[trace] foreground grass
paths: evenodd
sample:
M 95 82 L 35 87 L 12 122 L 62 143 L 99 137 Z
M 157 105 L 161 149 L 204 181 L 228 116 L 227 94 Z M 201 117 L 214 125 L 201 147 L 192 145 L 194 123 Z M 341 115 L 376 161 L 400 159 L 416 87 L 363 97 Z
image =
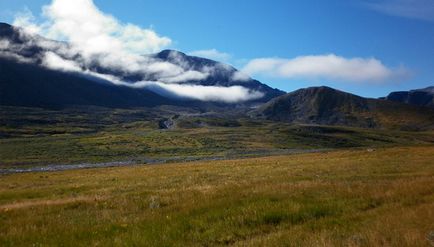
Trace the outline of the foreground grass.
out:
M 22 174 L 0 176 L 0 246 L 48 246 L 52 245 L 75 246 L 109 246 L 113 245 L 144 246 L 195 246 L 226 245 L 281 246 L 430 246 L 430 239 L 434 240 L 434 146 L 422 147 L 390 148 L 378 149 L 372 152 L 365 150 L 346 150 L 333 152 L 224 161 L 101 169 L 80 170 L 63 172 Z

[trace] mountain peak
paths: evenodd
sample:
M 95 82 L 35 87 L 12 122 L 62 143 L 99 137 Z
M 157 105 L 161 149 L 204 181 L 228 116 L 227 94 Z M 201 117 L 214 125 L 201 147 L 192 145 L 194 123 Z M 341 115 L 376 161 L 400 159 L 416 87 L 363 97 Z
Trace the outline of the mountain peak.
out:
M 312 95 L 321 95 L 325 96 L 342 95 L 346 95 L 349 97 L 359 97 L 359 96 L 336 89 L 331 87 L 325 86 L 315 86 L 317 87 L 312 87 L 304 88 L 297 90 L 289 94 L 300 94 L 300 93 Z
M 185 57 L 188 56 L 184 53 L 176 50 L 166 49 L 167 50 L 163 50 L 155 55 L 157 56 L 155 57 L 166 60 L 166 59 L 181 56 L 181 57 Z
M 323 92 L 327 91 L 334 92 L 339 92 L 339 90 L 326 86 L 318 86 L 314 87 L 311 87 L 299 89 L 302 90 L 316 92 Z
M 1 22 L 0 23 L 0 29 L 7 28 L 13 28 L 13 26 L 7 23 Z
M 271 120 L 287 121 L 297 123 L 316 123 L 334 125 L 349 125 L 356 126 L 371 127 L 373 123 L 368 119 L 361 119 L 357 117 L 359 113 L 368 111 L 368 104 L 367 100 L 359 96 L 337 90 L 333 88 L 324 86 L 312 87 L 300 89 L 276 98 L 260 107 L 257 111 L 259 115 Z
M 0 38 L 4 37 L 8 37 L 13 36 L 16 32 L 15 27 L 11 25 L 6 23 L 0 22 Z

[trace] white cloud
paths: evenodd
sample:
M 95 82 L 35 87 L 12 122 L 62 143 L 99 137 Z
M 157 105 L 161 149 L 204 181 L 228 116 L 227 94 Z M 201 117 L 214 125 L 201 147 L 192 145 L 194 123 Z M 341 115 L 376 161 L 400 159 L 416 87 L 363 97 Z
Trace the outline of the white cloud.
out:
M 158 74 L 159 77 L 171 77 L 176 76 L 184 72 L 184 69 L 172 63 L 159 61 L 151 61 L 147 66 L 146 70 L 150 73 Z
M 35 59 L 22 56 L 14 52 L 7 51 L 1 50 L 0 51 L 0 57 L 2 57 L 14 60 L 20 63 L 34 63 L 36 62 Z
M 363 4 L 372 9 L 389 15 L 410 18 L 432 21 L 434 21 L 434 0 L 368 0 L 370 1 L 364 0 Z
M 0 39 L 0 57 L 4 57 L 5 58 L 14 60 L 20 63 L 35 63 L 37 59 L 38 58 L 28 57 L 23 56 L 18 52 L 20 51 L 26 47 L 26 45 L 22 45 L 11 43 L 9 40 L 5 39 Z
M 4 50 L 8 49 L 10 45 L 10 41 L 5 39 L 0 39 L 0 50 Z
M 205 79 L 208 77 L 208 74 L 197 71 L 189 70 L 191 71 L 186 71 L 176 76 L 171 77 L 167 78 L 160 78 L 160 80 L 161 80 L 168 83 L 176 83 L 192 81 L 197 81 Z
M 111 53 L 114 51 L 128 51 L 137 54 L 155 52 L 170 44 L 171 40 L 166 37 L 161 37 L 150 29 L 144 29 L 132 24 L 123 24 L 112 16 L 101 12 L 94 4 L 92 0 L 53 0 L 51 4 L 43 7 L 43 14 L 47 19 L 48 23 L 48 27 L 45 31 L 50 38 L 60 39 L 64 38 L 70 42 L 90 53 Z
M 227 53 L 221 52 L 215 49 L 210 49 L 208 50 L 201 50 L 189 52 L 188 54 L 192 56 L 197 56 L 206 58 L 218 61 L 226 62 L 230 60 L 231 56 L 231 55 Z
M 52 52 L 46 52 L 44 55 L 43 61 L 43 65 L 51 69 L 64 71 L 73 72 L 81 72 L 82 70 L 78 64 L 73 61 L 69 60 L 66 60 L 57 55 L 56 53 Z
M 378 82 L 398 77 L 403 76 L 408 72 L 403 68 L 394 69 L 386 67 L 381 61 L 374 58 L 345 58 L 332 54 L 327 55 L 302 56 L 291 59 L 273 58 L 261 58 L 252 60 L 243 68 L 243 72 L 250 75 L 263 75 L 271 77 L 293 79 L 323 79 L 354 82 Z
M 41 32 L 41 27 L 37 24 L 35 24 L 36 19 L 27 7 L 24 10 L 16 14 L 14 20 L 13 24 L 14 26 L 25 27 L 27 32 L 34 34 L 37 34 Z
M 155 92 L 166 96 L 173 97 L 193 99 L 203 101 L 209 101 L 231 103 L 235 103 L 250 100 L 258 99 L 264 96 L 263 93 L 257 91 L 253 91 L 241 86 L 232 86 L 228 87 L 214 86 L 207 86 L 187 84 L 179 85 L 181 84 L 169 84 L 158 82 L 151 82 L 148 81 L 144 82 L 139 82 L 132 84 L 127 85 L 127 86 L 139 88 L 147 88 Z
M 232 79 L 234 81 L 247 81 L 251 79 L 247 74 L 241 71 L 236 71 L 232 76 L 231 80 Z
M 62 71 L 67 72 L 72 72 L 81 74 L 95 78 L 101 79 L 114 84 L 122 85 L 127 83 L 121 81 L 118 77 L 111 75 L 99 73 L 85 69 L 81 68 L 79 64 L 74 61 L 63 58 L 53 52 L 47 51 L 49 52 L 44 53 L 44 57 L 42 59 L 42 65 L 49 69 Z

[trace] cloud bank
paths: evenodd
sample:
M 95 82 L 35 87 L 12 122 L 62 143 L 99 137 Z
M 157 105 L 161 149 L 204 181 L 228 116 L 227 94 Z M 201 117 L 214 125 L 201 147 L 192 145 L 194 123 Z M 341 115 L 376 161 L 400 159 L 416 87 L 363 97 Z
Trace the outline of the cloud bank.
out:
M 5 41 L 0 41 L 0 49 L 7 46 L 9 51 L 1 51 L 1 55 L 7 55 L 21 62 L 35 62 L 35 59 L 21 56 L 18 52 L 32 46 L 37 46 L 48 49 L 38 58 L 42 60 L 41 65 L 51 69 L 77 73 L 104 79 L 116 84 L 139 88 L 147 88 L 169 96 L 207 101 L 218 101 L 232 103 L 254 99 L 262 97 L 261 93 L 237 86 L 233 87 L 207 86 L 194 85 L 194 82 L 205 79 L 213 73 L 212 68 L 203 67 L 199 69 L 193 69 L 178 53 L 170 54 L 172 62 L 163 61 L 150 56 L 143 55 L 157 52 L 171 44 L 171 38 L 161 36 L 151 29 L 145 29 L 130 23 L 123 23 L 114 17 L 101 11 L 92 0 L 53 0 L 50 4 L 43 7 L 41 19 L 35 18 L 29 10 L 17 14 L 13 25 L 24 28 L 23 36 L 30 36 L 37 34 L 51 39 L 67 41 L 69 45 L 42 39 L 27 39 L 26 47 L 15 48 Z M 216 50 L 198 51 L 197 56 L 201 53 L 218 57 L 223 60 L 229 58 L 228 54 L 220 53 Z M 105 74 L 98 71 L 112 71 L 116 74 Z M 129 81 L 124 78 L 136 78 L 136 81 Z
M 140 82 L 136 82 L 131 86 L 138 88 L 150 88 L 154 91 L 169 97 L 193 99 L 198 100 L 205 101 L 209 101 L 231 103 L 235 103 L 254 99 L 258 99 L 264 96 L 264 94 L 260 92 L 247 89 L 247 88 L 240 86 L 220 87 L 222 86 L 207 86 L 187 84 L 179 85 L 181 84 L 168 84 L 159 82 L 149 81 L 144 81 Z
M 366 1 L 366 0 L 362 3 L 367 7 L 379 12 L 389 15 L 410 18 L 430 21 L 434 21 L 434 0 L 374 0 Z
M 332 54 L 327 55 L 302 56 L 291 59 L 273 58 L 260 58 L 251 60 L 242 70 L 245 73 L 251 75 L 260 75 L 277 78 L 296 79 L 322 79 L 342 81 L 353 82 L 379 82 L 395 78 L 401 77 L 407 74 L 406 70 L 403 68 L 394 69 L 386 67 L 382 62 L 374 58 L 346 58 Z

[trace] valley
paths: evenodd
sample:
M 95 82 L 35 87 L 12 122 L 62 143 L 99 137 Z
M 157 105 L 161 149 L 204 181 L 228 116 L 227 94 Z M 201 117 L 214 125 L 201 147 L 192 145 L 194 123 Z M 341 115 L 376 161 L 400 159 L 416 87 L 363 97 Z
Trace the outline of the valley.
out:
M 39 167 L 58 165 L 102 164 L 113 162 L 120 164 L 166 163 L 178 161 L 224 159 L 313 151 L 327 149 L 356 148 L 368 148 L 410 145 L 429 145 L 434 143 L 434 134 L 433 130 L 419 131 L 408 131 L 396 129 L 371 129 L 340 126 L 326 126 L 277 122 L 253 118 L 237 110 L 226 110 L 225 113 L 219 112 L 202 113 L 197 109 L 165 106 L 151 109 L 115 109 L 95 107 L 79 107 L 60 110 L 51 110 L 38 108 L 8 107 L 1 107 L 0 147 L 0 169 Z M 167 130 L 158 124 L 166 119 L 173 119 L 175 126 Z

